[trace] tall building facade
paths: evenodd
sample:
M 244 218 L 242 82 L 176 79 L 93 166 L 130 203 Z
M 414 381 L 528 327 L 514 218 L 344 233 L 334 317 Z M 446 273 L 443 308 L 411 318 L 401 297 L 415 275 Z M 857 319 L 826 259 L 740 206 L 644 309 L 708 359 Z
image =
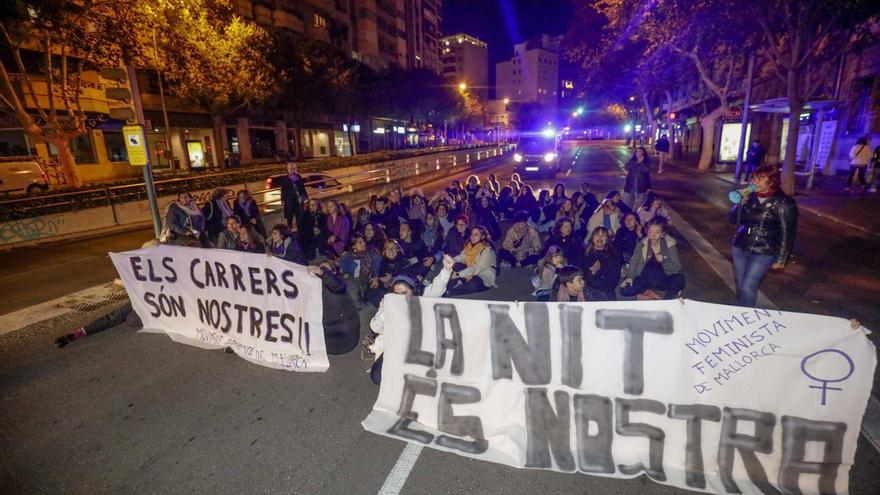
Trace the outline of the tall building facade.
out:
M 501 99 L 508 98 L 511 102 L 526 103 L 539 103 L 549 108 L 556 108 L 559 95 L 559 48 L 562 36 L 541 35 L 543 36 L 515 45 L 513 57 L 508 61 L 496 63 L 496 98 Z
M 442 20 L 441 12 L 442 0 L 405 0 L 406 29 L 407 37 L 407 67 L 411 69 L 425 69 L 439 74 L 442 67 L 440 56 L 440 28 Z
M 479 39 L 463 33 L 446 36 L 441 40 L 443 72 L 444 78 L 452 84 L 465 83 L 471 92 L 480 99 L 485 101 L 488 97 L 489 84 L 488 71 L 489 65 L 487 44 Z

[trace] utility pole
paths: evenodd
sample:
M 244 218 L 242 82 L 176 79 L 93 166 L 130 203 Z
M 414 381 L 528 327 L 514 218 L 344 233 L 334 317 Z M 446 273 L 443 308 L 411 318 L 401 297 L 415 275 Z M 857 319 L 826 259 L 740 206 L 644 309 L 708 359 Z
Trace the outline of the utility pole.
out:
M 148 154 L 146 152 L 146 143 L 143 141 L 144 153 L 143 175 L 148 199 L 150 206 L 155 236 L 158 239 L 161 233 L 161 222 L 154 183 L 152 170 Z M 141 128 L 141 133 L 143 138 L 143 128 L 145 121 L 135 70 L 132 66 L 127 67 L 130 84 L 131 94 L 135 109 L 135 121 Z M 127 135 L 126 137 L 127 149 L 129 144 Z M 131 155 L 128 161 L 133 164 Z
M 746 85 L 746 91 L 742 114 L 740 138 L 735 169 L 735 178 L 738 184 L 741 178 L 744 149 L 746 145 L 746 134 L 748 129 L 750 100 L 751 100 L 753 77 L 753 73 L 755 58 L 753 53 L 749 58 Z

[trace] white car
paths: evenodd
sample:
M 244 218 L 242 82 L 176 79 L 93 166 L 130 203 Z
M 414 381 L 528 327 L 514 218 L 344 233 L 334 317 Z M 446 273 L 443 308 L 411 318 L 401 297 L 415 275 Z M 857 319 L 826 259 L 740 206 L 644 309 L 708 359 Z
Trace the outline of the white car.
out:
M 16 158 L 14 159 L 0 159 L 0 193 L 24 193 L 31 195 L 45 193 L 49 189 L 47 177 L 44 171 L 37 161 L 29 158 Z

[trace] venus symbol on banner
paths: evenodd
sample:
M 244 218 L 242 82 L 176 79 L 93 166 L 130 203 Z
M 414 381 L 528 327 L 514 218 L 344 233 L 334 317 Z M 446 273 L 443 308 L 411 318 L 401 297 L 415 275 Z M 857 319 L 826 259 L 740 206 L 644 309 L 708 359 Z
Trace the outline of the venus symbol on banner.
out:
M 827 386 L 830 383 L 838 383 L 844 381 L 850 377 L 855 370 L 855 366 L 851 358 L 845 353 L 836 349 L 824 349 L 804 357 L 801 363 L 801 369 L 804 374 L 811 379 L 821 383 L 821 385 L 810 385 L 809 388 L 817 389 L 821 389 L 821 405 L 826 406 L 826 394 L 827 390 L 842 391 L 842 388 L 832 387 Z M 832 379 L 826 378 L 817 378 L 807 371 L 807 362 L 813 358 L 823 354 L 838 355 L 844 359 L 848 369 L 841 377 Z

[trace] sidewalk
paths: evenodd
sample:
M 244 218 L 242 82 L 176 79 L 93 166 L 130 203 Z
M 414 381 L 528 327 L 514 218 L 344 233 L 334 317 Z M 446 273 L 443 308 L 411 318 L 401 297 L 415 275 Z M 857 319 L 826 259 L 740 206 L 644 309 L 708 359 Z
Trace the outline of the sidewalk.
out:
M 829 176 L 816 174 L 812 189 L 806 188 L 807 176 L 796 176 L 797 190 L 795 196 L 799 209 L 873 236 L 880 236 L 880 193 L 863 193 L 861 185 L 854 184 L 851 191 L 845 191 L 846 175 Z M 667 164 L 681 169 L 697 173 L 698 156 L 692 155 L 679 160 L 670 160 Z M 721 181 L 729 183 L 732 190 L 736 184 L 734 172 L 717 172 L 707 171 Z

